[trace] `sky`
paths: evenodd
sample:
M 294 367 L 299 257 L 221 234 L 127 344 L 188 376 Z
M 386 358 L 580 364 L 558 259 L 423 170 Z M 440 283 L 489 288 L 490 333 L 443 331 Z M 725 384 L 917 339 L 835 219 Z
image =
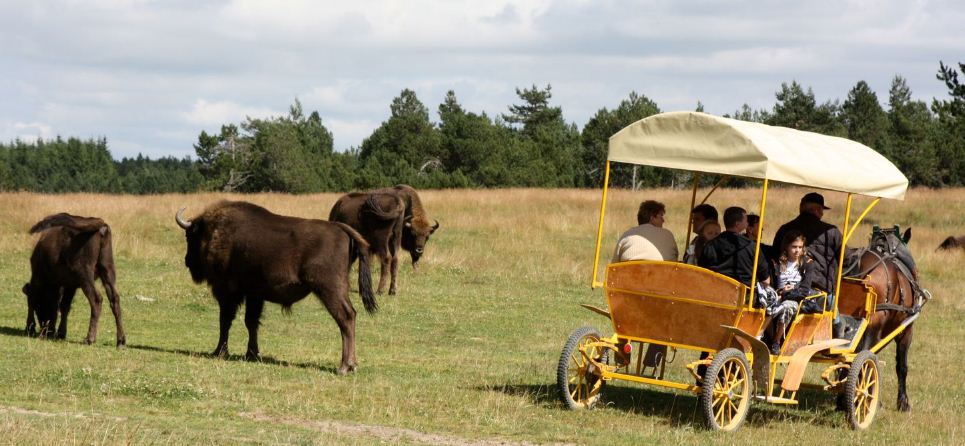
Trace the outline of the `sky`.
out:
M 202 130 L 217 133 L 222 125 L 284 114 L 297 97 L 307 112 L 318 110 L 339 151 L 357 146 L 390 115 L 389 104 L 405 87 L 414 90 L 433 118 L 447 91 L 452 89 L 465 110 L 495 117 L 520 101 L 515 89 L 552 85 L 552 105 L 561 106 L 566 120 L 582 127 L 600 108 L 614 108 L 633 91 L 653 99 L 663 111 L 694 110 L 699 100 L 708 114 L 732 113 L 745 103 L 755 109 L 772 109 L 781 83 L 795 81 L 812 89 L 818 101 L 843 100 L 858 81 L 867 81 L 885 107 L 891 82 L 897 74 L 906 79 L 915 100 L 946 99 L 948 89 L 935 77 L 940 61 L 954 66 L 965 61 L 965 2 L 897 0 L 729 1 L 488 0 L 484 1 L 256 1 L 252 0 L 88 1 L 0 0 L 0 142 L 56 137 L 105 138 L 114 157 L 194 155 L 193 145 Z

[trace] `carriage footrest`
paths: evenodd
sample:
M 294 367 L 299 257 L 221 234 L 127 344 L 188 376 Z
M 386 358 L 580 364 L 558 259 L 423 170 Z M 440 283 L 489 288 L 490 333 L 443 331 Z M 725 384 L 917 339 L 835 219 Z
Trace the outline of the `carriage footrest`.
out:
M 754 395 L 754 400 L 775 404 L 781 404 L 794 405 L 799 404 L 797 400 L 792 399 L 773 396 Z

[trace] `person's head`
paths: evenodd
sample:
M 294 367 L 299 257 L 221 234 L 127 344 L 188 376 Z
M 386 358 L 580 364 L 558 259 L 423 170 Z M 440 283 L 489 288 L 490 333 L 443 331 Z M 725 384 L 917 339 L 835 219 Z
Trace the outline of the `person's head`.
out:
M 755 214 L 747 214 L 747 225 L 746 234 L 749 238 L 753 240 L 757 240 L 758 231 L 758 227 L 760 220 L 760 216 Z
M 698 231 L 701 225 L 706 221 L 717 221 L 719 217 L 717 210 L 711 205 L 705 203 L 697 206 L 692 209 L 691 216 L 692 227 L 694 233 L 699 233 Z
M 824 198 L 820 193 L 811 192 L 803 196 L 800 203 L 800 212 L 803 214 L 810 214 L 815 216 L 819 219 L 823 218 L 824 210 L 831 209 L 825 205 Z
M 713 239 L 719 235 L 721 231 L 721 227 L 719 223 L 715 220 L 710 220 L 704 222 L 699 229 L 698 234 L 708 241 Z
M 784 236 L 781 242 L 781 255 L 782 259 L 793 261 L 798 261 L 804 253 L 806 239 L 803 233 L 797 230 L 789 230 Z
M 724 225 L 727 231 L 739 233 L 743 232 L 747 226 L 747 214 L 746 210 L 740 207 L 728 207 L 724 213 Z
M 644 224 L 649 223 L 654 226 L 661 227 L 663 226 L 665 213 L 665 204 L 652 200 L 646 200 L 641 203 L 638 211 L 637 218 L 638 224 Z

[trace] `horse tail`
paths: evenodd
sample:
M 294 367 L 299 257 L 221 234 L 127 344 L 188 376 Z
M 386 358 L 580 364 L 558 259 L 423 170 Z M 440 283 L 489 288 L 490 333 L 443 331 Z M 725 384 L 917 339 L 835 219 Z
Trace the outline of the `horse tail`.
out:
M 338 222 L 332 222 L 340 227 L 349 237 L 350 242 L 349 247 L 349 269 L 357 256 L 359 261 L 358 283 L 359 293 L 362 298 L 364 306 L 367 312 L 372 313 L 377 312 L 378 306 L 372 286 L 371 274 L 368 255 L 369 245 L 361 235 L 355 230 L 346 224 Z

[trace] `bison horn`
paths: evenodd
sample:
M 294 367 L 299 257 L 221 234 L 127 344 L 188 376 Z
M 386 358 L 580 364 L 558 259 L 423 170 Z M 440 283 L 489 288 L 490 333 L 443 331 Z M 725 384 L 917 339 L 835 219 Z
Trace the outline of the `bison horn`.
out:
M 177 223 L 182 229 L 187 230 L 191 227 L 192 223 L 191 221 L 187 221 L 182 219 L 182 214 L 186 208 L 181 208 L 176 214 L 175 218 Z
M 435 222 L 433 226 L 432 225 L 432 230 L 434 231 L 438 229 L 440 225 L 441 224 L 437 221 L 439 220 L 434 220 Z

